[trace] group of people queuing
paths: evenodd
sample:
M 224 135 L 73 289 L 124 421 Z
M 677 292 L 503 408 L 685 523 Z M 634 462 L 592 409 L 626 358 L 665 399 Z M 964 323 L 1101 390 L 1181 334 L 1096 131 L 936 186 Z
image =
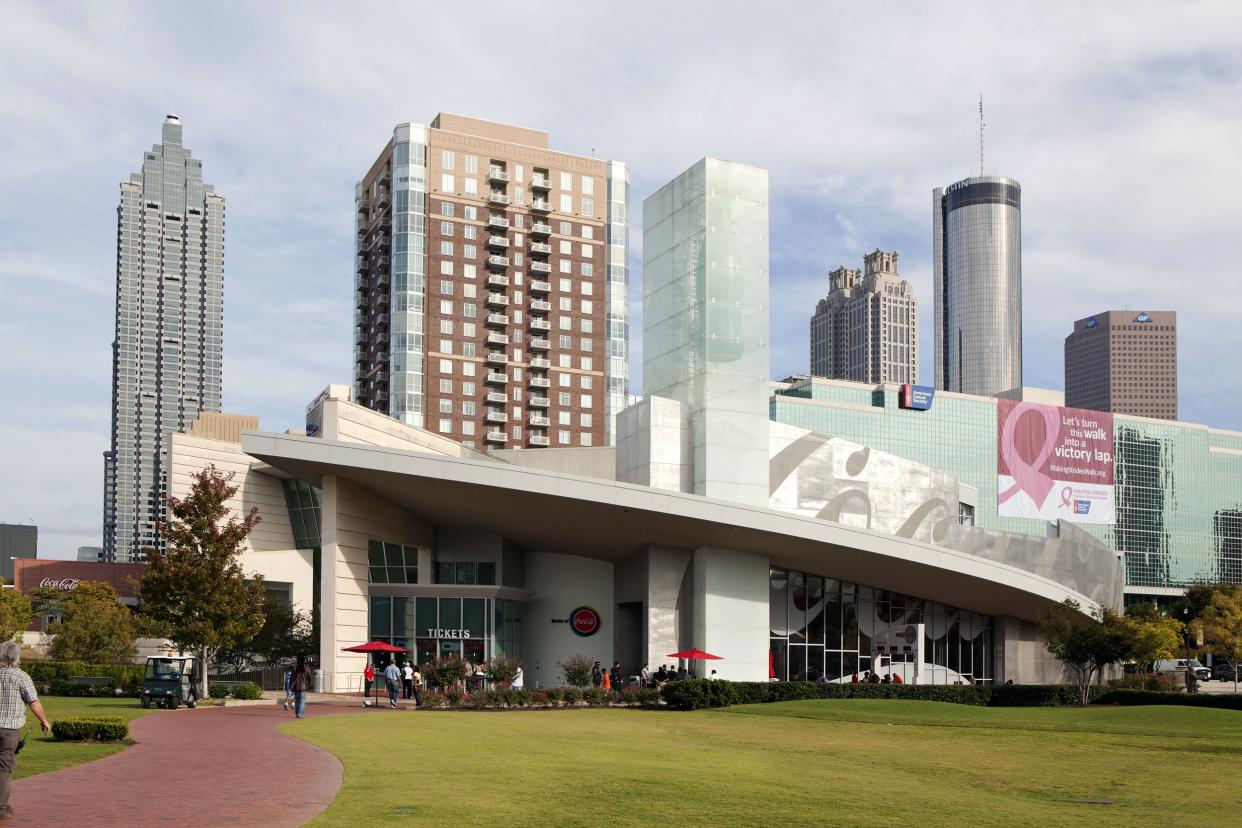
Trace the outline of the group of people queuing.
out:
M 877 673 L 869 670 L 864 670 L 860 676 L 857 672 L 851 674 L 850 683 L 885 684 L 903 684 L 904 680 L 900 674 L 896 673 L 886 673 L 881 676 Z M 830 680 L 825 676 L 821 676 L 819 680 L 823 684 Z
M 609 668 L 603 667 L 600 661 L 595 661 L 592 668 L 591 678 L 593 686 L 599 688 L 607 690 L 614 689 L 621 689 L 623 685 L 621 662 L 617 661 Z
M 694 674 L 684 666 L 678 667 L 661 664 L 656 672 L 652 673 L 648 665 L 644 664 L 639 677 L 642 688 L 658 688 L 671 681 L 694 679 Z M 715 678 L 715 670 L 711 676 Z
M 382 675 L 391 708 L 397 708 L 398 699 L 415 700 L 415 706 L 422 706 L 422 691 L 424 687 L 424 680 L 421 672 L 410 662 L 399 663 L 391 659 L 384 669 Z M 368 704 L 365 699 L 369 694 L 376 678 L 375 666 L 368 662 L 363 671 L 363 685 L 364 707 Z

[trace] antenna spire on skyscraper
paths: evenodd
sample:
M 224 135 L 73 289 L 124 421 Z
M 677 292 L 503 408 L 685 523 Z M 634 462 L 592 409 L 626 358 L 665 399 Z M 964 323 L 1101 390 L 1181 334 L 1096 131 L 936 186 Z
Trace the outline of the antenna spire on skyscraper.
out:
M 983 104 L 983 97 L 980 93 L 979 104 L 980 130 L 980 176 L 984 176 L 984 128 L 985 126 Z

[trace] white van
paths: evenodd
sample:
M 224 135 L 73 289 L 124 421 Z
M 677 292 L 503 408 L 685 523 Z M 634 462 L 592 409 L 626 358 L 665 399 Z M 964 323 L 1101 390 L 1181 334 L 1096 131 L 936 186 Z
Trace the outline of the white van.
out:
M 1172 674 L 1184 669 L 1193 671 L 1197 679 L 1201 681 L 1209 681 L 1211 677 L 1211 671 L 1196 659 L 1172 659 L 1160 660 L 1155 663 L 1154 672 Z

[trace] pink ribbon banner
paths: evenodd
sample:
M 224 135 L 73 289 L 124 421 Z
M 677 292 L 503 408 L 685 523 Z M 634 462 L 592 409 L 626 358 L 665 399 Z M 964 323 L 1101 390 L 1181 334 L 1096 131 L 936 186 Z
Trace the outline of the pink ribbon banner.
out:
M 1079 523 L 1113 523 L 1115 511 L 1112 414 L 1008 400 L 997 400 L 998 468 L 998 515 L 1052 520 L 1063 519 Z

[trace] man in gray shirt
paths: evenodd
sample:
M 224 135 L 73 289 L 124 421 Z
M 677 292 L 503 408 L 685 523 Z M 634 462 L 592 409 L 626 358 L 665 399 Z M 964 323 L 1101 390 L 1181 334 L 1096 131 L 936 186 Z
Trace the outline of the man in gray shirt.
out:
M 384 672 L 385 679 L 390 701 L 390 707 L 394 708 L 398 708 L 397 701 L 401 688 L 402 674 L 401 670 L 395 663 L 395 661 L 390 661 Z
M 10 787 L 10 778 L 15 766 L 16 751 L 26 719 L 27 705 L 38 719 L 45 734 L 51 732 L 51 725 L 38 699 L 35 687 L 29 676 L 18 667 L 21 655 L 20 648 L 16 643 L 10 641 L 0 644 L 0 820 L 11 818 L 13 813 L 9 805 Z

